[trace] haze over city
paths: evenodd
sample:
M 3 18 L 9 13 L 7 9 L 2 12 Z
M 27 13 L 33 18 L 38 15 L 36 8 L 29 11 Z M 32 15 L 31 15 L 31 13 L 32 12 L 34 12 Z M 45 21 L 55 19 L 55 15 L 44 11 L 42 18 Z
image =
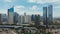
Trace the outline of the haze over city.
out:
M 60 34 L 60 0 L 0 0 L 0 34 Z
M 6 13 L 7 15 L 7 9 L 11 8 L 13 5 L 15 10 L 13 10 L 21 15 L 25 13 L 23 12 L 25 12 L 30 15 L 33 14 L 40 14 L 42 17 L 43 13 L 43 8 L 44 6 L 53 5 L 53 17 L 60 17 L 60 9 L 59 11 L 60 7 L 60 0 L 0 0 L 0 13 Z

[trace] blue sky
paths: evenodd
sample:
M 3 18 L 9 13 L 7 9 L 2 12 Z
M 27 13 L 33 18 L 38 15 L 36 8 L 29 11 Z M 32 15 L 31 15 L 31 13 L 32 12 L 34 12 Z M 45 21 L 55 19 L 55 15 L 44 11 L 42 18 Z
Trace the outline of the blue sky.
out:
M 53 5 L 53 17 L 60 17 L 60 0 L 0 0 L 0 13 L 6 13 L 7 15 L 7 9 L 11 8 L 13 5 L 15 10 L 14 11 L 22 15 L 24 12 L 25 12 L 30 15 L 33 14 L 40 14 L 42 17 L 43 13 L 43 8 L 44 6 Z

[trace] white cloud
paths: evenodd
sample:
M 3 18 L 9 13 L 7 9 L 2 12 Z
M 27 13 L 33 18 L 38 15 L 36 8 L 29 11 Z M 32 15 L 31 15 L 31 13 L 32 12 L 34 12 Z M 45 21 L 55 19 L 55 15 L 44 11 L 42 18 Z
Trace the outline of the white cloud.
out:
M 0 14 L 7 14 L 7 10 L 3 9 L 0 9 Z
M 14 8 L 15 12 L 22 12 L 20 11 L 24 12 L 26 8 L 26 7 L 21 5 L 19 6 L 15 6 Z
M 37 8 L 37 6 L 32 6 L 31 8 L 32 10 L 36 10 Z
M 38 9 L 41 10 L 36 6 L 35 5 L 33 6 L 28 8 L 24 6 L 20 6 L 22 5 L 18 6 L 13 7 L 15 8 L 15 12 L 20 13 L 18 14 L 23 15 L 25 11 L 27 14 L 27 15 L 36 14 L 40 14 L 42 17 L 42 11 L 38 11 Z
M 41 4 L 48 3 L 60 1 L 60 0 L 28 0 L 28 2 L 38 3 Z
M 5 2 L 14 2 L 16 0 L 5 0 Z
M 53 13 L 53 17 L 60 17 L 60 11 L 54 11 Z
M 37 0 L 27 0 L 30 2 L 35 2 Z
M 20 6 L 15 6 L 14 9 L 14 11 L 18 13 L 23 15 L 23 13 L 27 11 L 27 8 L 25 6 L 19 5 Z
M 32 12 L 39 11 L 43 8 L 41 7 L 39 7 L 35 5 L 31 7 L 30 6 L 29 11 L 34 11 Z
M 36 12 L 27 12 L 27 16 L 29 14 L 30 15 L 34 14 L 38 14 L 42 16 L 43 16 L 43 12 L 42 11 L 40 12 L 34 11 Z
M 29 7 L 29 9 L 26 7 L 21 5 L 19 6 L 15 6 L 15 12 L 19 13 L 20 15 L 24 15 L 25 11 L 27 15 L 37 14 L 41 14 L 39 15 L 43 16 L 43 11 L 37 11 L 41 9 L 37 7 L 39 6 L 35 6 L 35 5 L 31 7 Z M 60 11 L 55 11 L 54 9 L 53 13 L 53 17 L 59 17 L 60 17 L 59 15 L 60 13 Z
M 60 6 L 56 6 L 53 8 L 60 8 Z

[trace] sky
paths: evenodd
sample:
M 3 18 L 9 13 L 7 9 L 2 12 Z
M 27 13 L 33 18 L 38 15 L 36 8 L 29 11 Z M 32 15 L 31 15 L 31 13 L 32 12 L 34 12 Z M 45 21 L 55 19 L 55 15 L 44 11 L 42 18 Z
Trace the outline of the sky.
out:
M 7 10 L 12 7 L 14 6 L 14 11 L 20 14 L 21 15 L 25 13 L 25 12 L 30 15 L 33 14 L 41 14 L 39 15 L 43 16 L 43 7 L 50 5 L 53 5 L 53 17 L 60 17 L 60 0 L 0 0 L 0 13 L 2 13 L 7 14 Z

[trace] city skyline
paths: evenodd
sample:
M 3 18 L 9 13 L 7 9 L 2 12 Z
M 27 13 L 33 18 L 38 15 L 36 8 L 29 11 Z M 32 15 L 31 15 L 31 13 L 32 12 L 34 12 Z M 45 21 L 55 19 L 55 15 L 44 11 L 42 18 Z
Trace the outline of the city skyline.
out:
M 59 11 L 60 7 L 60 4 L 59 6 L 60 2 L 59 3 L 60 0 L 45 0 L 47 1 L 41 0 L 0 0 L 1 4 L 0 2 L 0 13 L 7 13 L 7 10 L 13 6 L 14 6 L 15 11 L 14 9 L 14 11 L 20 14 L 24 14 L 25 11 L 27 14 L 41 14 L 39 15 L 43 16 L 43 7 L 49 5 L 53 5 L 53 17 L 60 17 L 59 13 L 60 15 L 60 9 Z

